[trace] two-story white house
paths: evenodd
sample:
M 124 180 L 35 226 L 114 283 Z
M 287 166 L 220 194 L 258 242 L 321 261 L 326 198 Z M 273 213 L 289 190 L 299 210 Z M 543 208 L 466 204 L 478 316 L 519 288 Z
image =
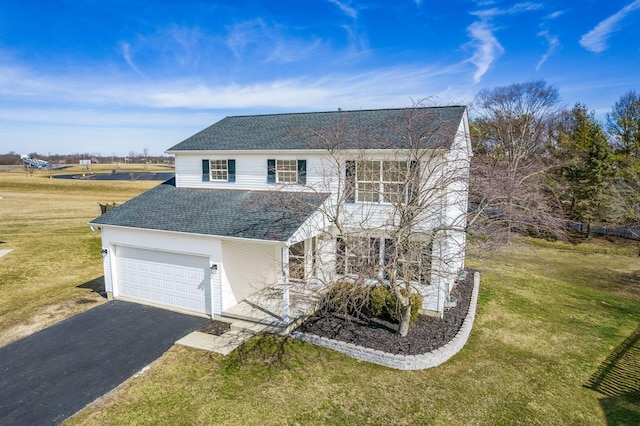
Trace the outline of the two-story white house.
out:
M 175 155 L 175 177 L 93 220 L 89 225 L 101 231 L 106 290 L 110 296 L 213 316 L 221 315 L 254 293 L 268 287 L 281 287 L 285 322 L 288 318 L 288 288 L 312 282 L 328 284 L 355 272 L 364 264 L 384 267 L 398 227 L 407 226 L 424 247 L 402 261 L 416 270 L 414 288 L 424 296 L 423 309 L 442 313 L 453 284 L 464 265 L 468 172 L 471 149 L 467 111 L 465 106 L 324 112 L 227 117 L 169 149 L 167 153 Z

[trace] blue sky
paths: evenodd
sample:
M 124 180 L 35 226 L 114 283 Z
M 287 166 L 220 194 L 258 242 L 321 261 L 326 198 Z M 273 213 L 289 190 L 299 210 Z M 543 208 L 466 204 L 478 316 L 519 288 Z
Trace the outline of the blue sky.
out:
M 524 2 L 489 0 L 339 0 L 189 1 L 98 0 L 16 1 L 0 0 L 0 152 L 85 153 L 123 155 L 146 150 L 155 155 L 227 115 L 398 107 L 410 106 L 414 100 L 430 97 L 435 104 L 468 104 L 480 89 L 543 78 L 558 88 L 566 107 L 582 101 L 601 118 L 627 90 L 640 90 L 640 0 L 551 0 Z

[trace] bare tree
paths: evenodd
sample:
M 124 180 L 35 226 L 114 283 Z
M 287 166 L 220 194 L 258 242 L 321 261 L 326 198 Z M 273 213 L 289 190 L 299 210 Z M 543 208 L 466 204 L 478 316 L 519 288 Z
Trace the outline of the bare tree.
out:
M 512 231 L 531 232 L 544 235 L 561 235 L 564 229 L 564 222 L 558 215 L 559 210 L 557 200 L 545 173 L 557 166 L 551 153 L 553 127 L 560 111 L 558 90 L 544 81 L 540 80 L 479 91 L 473 106 L 479 116 L 472 122 L 472 138 L 476 154 L 471 169 L 471 179 L 470 198 L 474 214 L 470 221 L 470 232 L 479 237 L 477 241 L 499 243 L 510 242 Z
M 441 310 L 455 278 L 463 266 L 466 226 L 469 155 L 465 134 L 469 130 L 458 121 L 448 121 L 437 115 L 443 112 L 436 108 L 421 108 L 421 104 L 416 104 L 373 128 L 358 121 L 360 116 L 345 111 L 327 126 L 311 129 L 291 129 L 293 137 L 306 137 L 315 146 L 322 146 L 328 153 L 321 166 L 322 181 L 310 185 L 314 190 L 333 194 L 323 205 L 323 215 L 328 224 L 318 249 L 318 279 L 327 286 L 342 281 L 386 287 L 392 296 L 395 312 L 399 321 L 398 333 L 405 337 L 409 330 L 412 311 L 424 306 L 416 306 L 418 298 L 412 296 L 419 292 L 433 311 Z M 338 296 L 348 300 L 346 304 L 361 310 L 367 301 L 367 295 L 342 293 Z M 375 150 L 384 145 L 384 151 Z
M 618 151 L 636 158 L 640 158 L 640 97 L 635 91 L 631 90 L 621 97 L 614 105 L 611 112 L 607 114 L 607 129 L 613 140 L 614 146 Z

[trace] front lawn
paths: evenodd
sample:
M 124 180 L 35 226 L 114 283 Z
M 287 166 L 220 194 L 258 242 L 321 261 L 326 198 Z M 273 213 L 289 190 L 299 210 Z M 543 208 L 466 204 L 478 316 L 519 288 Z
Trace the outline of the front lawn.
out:
M 57 180 L 49 178 L 48 170 L 37 170 L 30 176 L 20 169 L 9 172 L 0 170 L 0 250 L 11 249 L 12 253 L 0 258 L 0 345 L 3 345 L 105 301 L 94 290 L 105 287 L 102 281 L 103 272 L 100 254 L 101 243 L 99 232 L 92 232 L 87 223 L 101 213 L 97 203 L 115 202 L 121 203 L 158 184 L 154 182 Z
M 483 272 L 477 319 L 467 347 L 440 367 L 422 371 L 404 372 L 362 362 L 313 345 L 269 335 L 254 338 L 227 357 L 175 346 L 145 372 L 134 377 L 69 420 L 68 424 L 243 424 L 391 424 L 398 425 L 429 424 L 569 424 L 592 425 L 640 423 L 638 337 L 640 318 L 640 261 L 635 244 L 597 240 L 576 245 L 524 239 L 489 259 L 470 261 L 468 265 Z M 628 381 L 616 388 L 616 376 L 621 370 Z M 594 383 L 614 383 L 605 388 Z

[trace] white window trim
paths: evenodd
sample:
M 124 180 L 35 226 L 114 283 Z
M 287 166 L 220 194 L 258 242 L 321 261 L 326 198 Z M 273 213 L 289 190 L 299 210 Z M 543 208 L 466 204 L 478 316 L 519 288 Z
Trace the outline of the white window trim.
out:
M 229 177 L 228 160 L 229 159 L 209 159 L 209 173 L 210 181 L 217 182 L 227 182 Z M 224 171 L 225 175 L 226 175 L 224 179 L 218 179 L 214 178 L 214 171 Z M 214 162 L 224 162 L 224 164 L 225 168 L 223 169 L 215 168 L 215 170 L 213 166 Z
M 384 170 L 383 163 L 388 162 L 402 163 L 406 164 L 406 168 L 405 173 L 410 173 L 411 166 L 409 161 L 387 160 L 359 160 L 354 162 L 356 167 L 354 181 L 355 185 L 354 189 L 355 193 L 354 199 L 355 203 L 366 204 L 393 204 L 389 201 L 385 201 L 384 184 L 406 184 L 406 181 L 401 182 L 391 181 L 384 181 Z M 378 163 L 378 174 L 379 178 L 378 181 L 368 181 L 359 179 L 359 163 L 367 162 Z M 359 184 L 367 184 L 365 183 L 377 184 L 378 190 L 377 192 L 378 196 L 378 201 L 360 201 L 360 193 Z M 404 191 L 403 202 L 406 202 L 407 198 L 407 187 L 405 186 Z
M 275 159 L 275 169 L 276 183 L 282 184 L 286 184 L 290 185 L 298 183 L 298 160 L 292 159 Z M 293 180 L 289 181 L 285 181 L 281 180 L 280 175 L 281 171 L 283 173 L 293 173 Z M 294 170 L 287 169 L 282 171 L 280 164 L 281 162 L 293 163 Z

